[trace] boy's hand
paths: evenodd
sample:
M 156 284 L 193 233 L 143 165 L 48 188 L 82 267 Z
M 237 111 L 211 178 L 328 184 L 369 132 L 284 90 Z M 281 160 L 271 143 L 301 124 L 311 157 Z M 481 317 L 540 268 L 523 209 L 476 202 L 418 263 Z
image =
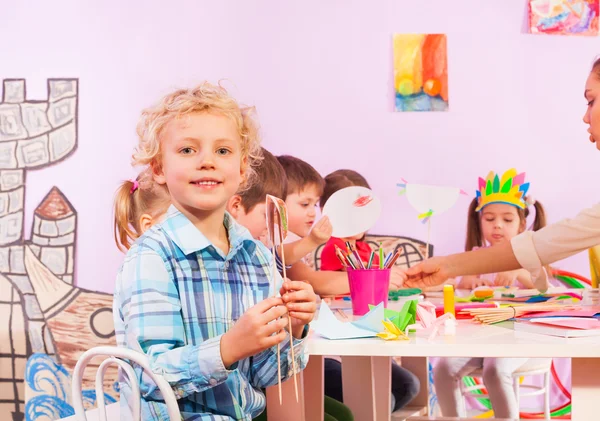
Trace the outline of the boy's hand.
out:
M 317 308 L 316 303 L 316 296 L 311 285 L 306 282 L 286 280 L 283 284 L 280 292 L 282 296 L 283 301 L 288 309 L 289 315 L 292 321 L 292 334 L 296 339 L 301 338 L 305 325 L 309 323 L 313 320 L 315 312 Z
M 288 310 L 283 304 L 281 297 L 270 297 L 252 307 L 235 322 L 232 328 L 221 337 L 220 350 L 223 363 L 226 369 L 239 360 L 252 356 L 281 342 L 286 338 L 287 334 L 284 328 L 288 325 L 288 320 L 286 314 Z
M 309 234 L 311 241 L 317 246 L 326 242 L 330 239 L 333 229 L 328 216 L 324 216 L 313 226 Z

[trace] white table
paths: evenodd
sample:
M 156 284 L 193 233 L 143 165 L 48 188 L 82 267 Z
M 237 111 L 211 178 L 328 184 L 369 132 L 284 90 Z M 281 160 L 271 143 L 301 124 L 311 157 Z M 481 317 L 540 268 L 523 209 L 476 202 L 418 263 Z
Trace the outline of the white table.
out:
M 268 389 L 269 420 L 312 421 L 323 419 L 323 357 L 327 355 L 338 355 L 342 357 L 344 403 L 351 408 L 357 421 L 386 421 L 390 419 L 390 391 L 391 387 L 390 370 L 391 357 L 402 357 L 402 365 L 415 373 L 421 379 L 421 392 L 410 405 L 427 406 L 428 381 L 427 357 L 549 357 L 556 358 L 565 357 L 572 358 L 572 421 L 586 421 L 597 419 L 598 406 L 597 401 L 600 397 L 600 337 L 566 339 L 542 335 L 517 332 L 505 327 L 481 325 L 468 321 L 459 321 L 456 336 L 443 336 L 443 332 L 432 340 L 428 339 L 429 331 L 422 331 L 411 335 L 411 341 L 384 341 L 378 338 L 329 341 L 315 335 L 309 338 L 308 351 L 310 355 L 309 363 L 301 378 L 302 391 L 299 404 L 295 400 L 292 381 L 284 383 L 285 396 L 283 407 L 278 404 L 277 387 Z

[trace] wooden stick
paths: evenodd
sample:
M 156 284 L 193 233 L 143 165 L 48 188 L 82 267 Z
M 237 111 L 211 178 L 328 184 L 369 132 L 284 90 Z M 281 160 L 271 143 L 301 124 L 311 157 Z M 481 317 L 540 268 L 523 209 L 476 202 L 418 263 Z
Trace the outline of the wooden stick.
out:
M 290 345 L 292 357 L 292 363 L 293 375 L 295 390 L 296 402 L 298 402 L 299 398 L 297 376 L 296 372 L 297 368 L 293 343 L 292 324 L 291 317 L 288 317 L 288 326 L 290 337 Z M 281 257 L 283 272 L 283 279 L 285 282 L 286 276 L 286 269 L 284 252 L 283 241 L 283 235 L 281 227 L 281 224 L 278 224 L 281 247 Z M 280 401 L 281 399 L 281 383 L 279 383 L 280 391 Z M 278 359 L 280 352 L 278 344 Z
M 275 284 L 277 270 L 276 255 L 276 246 L 273 237 L 272 239 L 272 275 L 274 290 L 274 296 L 278 295 L 277 294 L 276 287 L 276 282 Z M 280 351 L 280 345 L 278 342 L 277 347 L 277 362 L 278 368 L 277 366 L 278 380 L 278 388 L 280 405 L 282 405 L 282 397 L 281 374 Z
M 425 259 L 426 261 L 429 257 L 429 248 L 430 240 L 431 222 L 431 216 L 429 216 L 427 223 L 427 241 L 425 253 Z
M 576 306 L 569 306 L 554 304 L 526 304 L 518 306 L 510 306 L 498 308 L 481 308 L 465 309 L 460 312 L 474 316 L 473 321 L 485 324 L 492 324 L 519 317 L 527 313 L 568 310 L 578 307 Z

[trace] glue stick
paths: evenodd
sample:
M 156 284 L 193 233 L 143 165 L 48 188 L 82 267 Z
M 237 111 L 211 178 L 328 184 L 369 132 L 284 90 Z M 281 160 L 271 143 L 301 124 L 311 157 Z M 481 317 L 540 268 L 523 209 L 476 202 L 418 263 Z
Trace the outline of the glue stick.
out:
M 445 285 L 443 289 L 443 297 L 444 309 L 444 313 L 451 313 L 455 317 L 455 302 L 454 289 L 452 285 Z

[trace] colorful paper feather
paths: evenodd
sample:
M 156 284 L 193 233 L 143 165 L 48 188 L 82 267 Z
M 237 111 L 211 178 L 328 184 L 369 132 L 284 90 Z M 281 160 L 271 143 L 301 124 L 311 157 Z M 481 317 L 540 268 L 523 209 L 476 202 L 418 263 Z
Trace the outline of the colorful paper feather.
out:
M 525 183 L 525 173 L 518 174 L 515 168 L 508 170 L 500 177 L 491 170 L 485 179 L 479 177 L 479 188 L 476 192 L 476 197 L 478 200 L 478 206 L 475 210 L 479 211 L 487 205 L 494 203 L 503 203 L 512 205 L 522 209 L 527 207 L 525 200 L 529 187 L 529 182 Z

